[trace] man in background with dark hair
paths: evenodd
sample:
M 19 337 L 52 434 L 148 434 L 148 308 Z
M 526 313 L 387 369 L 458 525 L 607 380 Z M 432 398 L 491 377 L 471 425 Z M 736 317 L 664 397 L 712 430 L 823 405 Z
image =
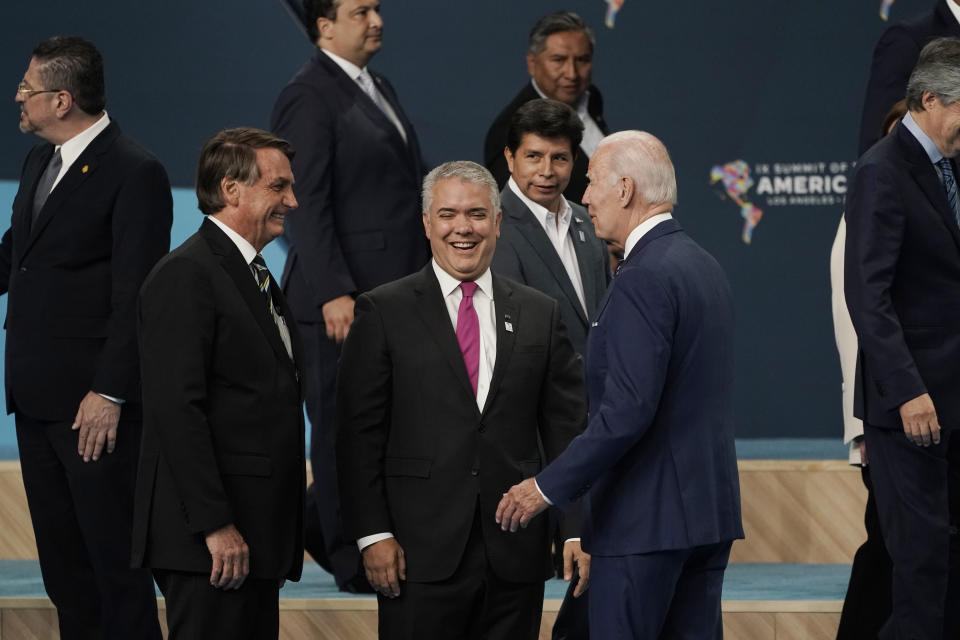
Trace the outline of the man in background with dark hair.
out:
M 546 15 L 537 22 L 530 33 L 526 61 L 531 80 L 498 115 L 488 131 L 484 146 L 484 162 L 502 189 L 510 174 L 503 152 L 512 115 L 524 103 L 539 98 L 548 98 L 563 102 L 575 109 L 584 127 L 583 134 L 569 183 L 564 192 L 566 199 L 579 204 L 587 185 L 586 176 L 588 162 L 600 140 L 609 132 L 603 116 L 603 104 L 599 90 L 590 83 L 595 40 L 593 32 L 580 16 L 573 12 L 563 11 Z
M 366 66 L 381 47 L 383 28 L 379 0 L 304 0 L 305 25 L 311 40 L 319 47 L 279 95 L 272 114 L 271 129 L 298 149 L 293 165 L 300 208 L 289 216 L 284 237 L 290 246 L 282 283 L 304 340 L 306 408 L 312 426 L 310 455 L 314 482 L 309 491 L 307 518 L 307 550 L 324 568 L 333 573 L 341 590 L 367 591 L 355 541 L 343 539 L 334 452 L 334 387 L 341 345 L 354 318 L 354 296 L 413 272 L 425 264 L 429 255 L 420 224 L 419 190 L 423 172 L 417 137 L 389 82 Z
M 916 63 L 921 49 L 934 38 L 949 36 L 955 37 L 960 36 L 960 0 L 935 0 L 935 5 L 929 10 L 909 20 L 892 25 L 883 34 L 877 43 L 874 51 L 861 119 L 858 155 L 862 154 L 880 139 L 884 117 L 895 103 L 903 99 L 910 74 Z
M 279 632 L 278 590 L 284 579 L 299 580 L 302 568 L 305 471 L 302 399 L 297 357 L 300 342 L 287 305 L 259 252 L 282 232 L 285 214 L 295 208 L 290 144 L 263 130 L 240 128 L 219 132 L 203 146 L 197 176 L 198 206 L 207 217 L 198 232 L 159 262 L 144 283 L 138 307 L 143 376 L 144 436 L 137 486 L 132 562 L 151 568 L 164 595 L 170 639 L 276 640 Z
M 7 409 L 15 417 L 21 467 L 46 591 L 57 609 L 61 639 L 117 638 L 160 639 L 154 588 L 149 572 L 129 569 L 133 485 L 141 435 L 141 411 L 135 317 L 136 296 L 144 277 L 169 247 L 173 203 L 167 173 L 155 157 L 124 135 L 105 111 L 105 88 L 102 57 L 92 43 L 77 37 L 53 37 L 37 45 L 16 95 L 22 132 L 35 134 L 46 141 L 32 149 L 25 162 L 12 212 L 11 224 L 0 243 L 0 292 L 8 293 L 5 388 Z
M 960 211 L 954 158 L 960 151 L 960 38 L 940 38 L 923 48 L 906 88 L 907 113 L 892 131 L 859 158 L 847 195 L 843 291 L 859 343 L 854 404 L 855 417 L 862 419 L 870 472 L 883 537 L 892 561 L 892 615 L 880 631 L 878 638 L 957 638 L 960 632 L 960 542 L 960 437 L 956 436 L 960 418 L 960 293 Z
M 582 365 L 589 323 L 605 292 L 610 279 L 609 254 L 605 244 L 596 237 L 586 210 L 578 204 L 568 202 L 562 195 L 570 180 L 584 127 L 573 108 L 557 100 L 535 99 L 520 106 L 512 116 L 503 153 L 511 175 L 500 195 L 503 219 L 492 267 L 498 274 L 509 277 L 549 295 L 558 302 L 564 323 Z M 560 639 L 588 638 L 587 599 L 574 600 L 582 595 L 589 578 L 589 555 L 582 552 L 579 538 L 556 541 L 563 577 L 571 583 L 553 627 L 553 638 Z

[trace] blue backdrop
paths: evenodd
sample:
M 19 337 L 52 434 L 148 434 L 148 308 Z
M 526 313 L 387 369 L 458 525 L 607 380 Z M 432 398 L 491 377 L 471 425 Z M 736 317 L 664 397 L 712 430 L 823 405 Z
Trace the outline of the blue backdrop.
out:
M 859 117 L 873 45 L 887 24 L 879 16 L 881 1 L 783 3 L 755 0 L 695 4 L 665 0 L 626 0 L 613 29 L 604 26 L 605 0 L 448 2 L 437 0 L 382 0 L 385 34 L 384 48 L 371 65 L 391 78 L 419 134 L 428 164 L 454 159 L 481 159 L 483 138 L 490 121 L 527 80 L 524 57 L 527 31 L 539 15 L 562 8 L 578 11 L 597 32 L 594 80 L 604 94 L 607 120 L 613 129 L 641 128 L 663 139 L 677 167 L 680 201 L 676 213 L 687 230 L 723 263 L 733 284 L 737 308 L 736 412 L 738 437 L 840 437 L 840 373 L 832 337 L 828 272 L 829 249 L 842 211 L 845 180 L 855 159 Z M 177 187 L 190 187 L 200 145 L 214 131 L 233 125 L 267 126 L 272 102 L 312 49 L 277 0 L 144 3 L 110 0 L 82 3 L 54 0 L 42 3 L 5 2 L 0 10 L 0 76 L 10 89 L 8 126 L 0 127 L 0 180 L 17 180 L 24 156 L 36 139 L 18 134 L 13 93 L 36 42 L 55 33 L 79 33 L 97 42 L 107 60 L 108 112 L 129 133 L 161 157 Z M 175 243 L 193 231 L 200 220 L 193 198 L 178 197 Z M 897 0 L 890 10 L 891 22 L 929 8 L 934 0 Z M 10 188 L 0 191 L 0 207 L 9 212 Z M 745 215 L 755 223 L 745 235 Z

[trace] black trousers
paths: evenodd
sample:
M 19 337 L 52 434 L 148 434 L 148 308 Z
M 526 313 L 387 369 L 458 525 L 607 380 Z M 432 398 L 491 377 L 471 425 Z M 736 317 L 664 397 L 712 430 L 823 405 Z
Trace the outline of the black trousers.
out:
M 935 640 L 960 638 L 960 537 L 957 532 L 960 521 L 960 435 L 955 431 L 943 430 L 940 444 L 927 447 L 917 446 L 907 439 L 902 431 L 878 428 L 867 424 L 865 430 L 871 473 L 883 537 L 892 560 L 892 614 L 879 633 L 881 640 L 904 639 Z
M 35 420 L 17 412 L 15 419 L 21 465 L 45 589 L 57 609 L 61 638 L 65 640 L 134 639 L 161 639 L 153 581 L 149 570 L 129 568 L 133 493 L 140 441 L 141 425 L 139 421 L 119 421 L 116 450 L 110 454 L 104 453 L 98 461 L 85 463 L 78 453 L 78 431 L 71 430 L 71 422 L 54 422 Z
M 305 359 L 304 376 L 306 411 L 311 427 L 310 457 L 313 476 L 313 483 L 307 492 L 305 544 L 306 549 L 323 568 L 334 575 L 338 587 L 342 590 L 354 592 L 372 592 L 366 580 L 356 542 L 344 538 L 340 512 L 335 450 L 335 383 L 341 348 L 339 344 L 327 337 L 323 323 L 299 323 Z
M 589 640 L 589 590 L 583 593 L 576 599 L 573 594 L 579 579 L 579 571 L 575 566 L 573 576 L 567 589 L 556 617 L 551 636 L 552 640 Z
M 544 580 L 531 583 L 514 583 L 500 579 L 489 564 L 483 540 L 478 506 L 472 530 L 459 566 L 449 579 L 439 582 L 427 583 L 401 582 L 401 596 L 393 599 L 378 594 L 379 639 L 384 640 L 534 640 L 538 638 L 542 613 Z
M 881 628 L 890 615 L 892 606 L 891 585 L 892 563 L 883 540 L 870 472 L 871 466 L 861 468 L 862 480 L 868 491 L 864 519 L 867 538 L 855 553 L 849 582 L 838 628 L 837 640 L 875 640 Z
M 275 579 L 258 579 L 248 578 L 239 589 L 226 591 L 212 587 L 209 583 L 209 574 L 200 574 L 162 570 L 154 570 L 155 578 L 166 600 L 166 613 L 169 635 L 168 640 L 277 640 L 279 633 L 279 581 Z

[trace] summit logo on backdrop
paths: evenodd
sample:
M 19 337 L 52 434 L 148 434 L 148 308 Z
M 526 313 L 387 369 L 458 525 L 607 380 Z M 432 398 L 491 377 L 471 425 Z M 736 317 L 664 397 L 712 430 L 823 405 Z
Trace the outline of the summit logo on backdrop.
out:
M 724 189 L 719 194 L 721 198 L 728 198 L 736 204 L 743 219 L 741 240 L 748 245 L 752 242 L 754 232 L 766 212 L 777 207 L 842 207 L 847 189 L 847 176 L 854 163 L 849 162 L 781 162 L 749 164 L 741 158 L 727 163 L 713 166 L 710 172 L 710 183 Z

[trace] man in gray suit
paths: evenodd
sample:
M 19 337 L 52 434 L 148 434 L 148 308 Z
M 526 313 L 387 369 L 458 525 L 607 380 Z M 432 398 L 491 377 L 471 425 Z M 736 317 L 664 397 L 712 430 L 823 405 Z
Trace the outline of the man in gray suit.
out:
M 501 193 L 502 218 L 501 231 L 492 265 L 495 272 L 510 277 L 549 295 L 558 301 L 562 317 L 572 343 L 582 362 L 590 320 L 604 294 L 610 278 L 608 251 L 604 242 L 596 237 L 589 216 L 581 205 L 566 201 L 563 194 L 570 180 L 583 133 L 583 124 L 575 111 L 563 102 L 537 98 L 522 105 L 511 118 L 504 153 L 511 176 Z M 555 623 L 553 637 L 557 640 L 585 640 L 588 636 L 586 600 L 574 600 L 585 588 L 589 574 L 589 564 L 575 563 L 573 557 L 582 557 L 579 540 L 557 541 L 556 548 L 563 549 L 562 570 L 565 579 L 571 582 Z M 574 563 L 580 575 L 575 578 Z
M 582 206 L 567 201 L 562 194 L 570 179 L 584 127 L 575 111 L 567 105 L 556 100 L 538 99 L 527 102 L 516 111 L 511 120 L 504 152 L 511 176 L 501 193 L 503 217 L 501 232 L 492 265 L 496 272 L 519 281 L 550 295 L 559 302 L 563 319 L 576 352 L 583 355 L 590 318 L 603 296 L 610 279 L 608 250 L 603 242 L 596 237 L 589 216 Z

